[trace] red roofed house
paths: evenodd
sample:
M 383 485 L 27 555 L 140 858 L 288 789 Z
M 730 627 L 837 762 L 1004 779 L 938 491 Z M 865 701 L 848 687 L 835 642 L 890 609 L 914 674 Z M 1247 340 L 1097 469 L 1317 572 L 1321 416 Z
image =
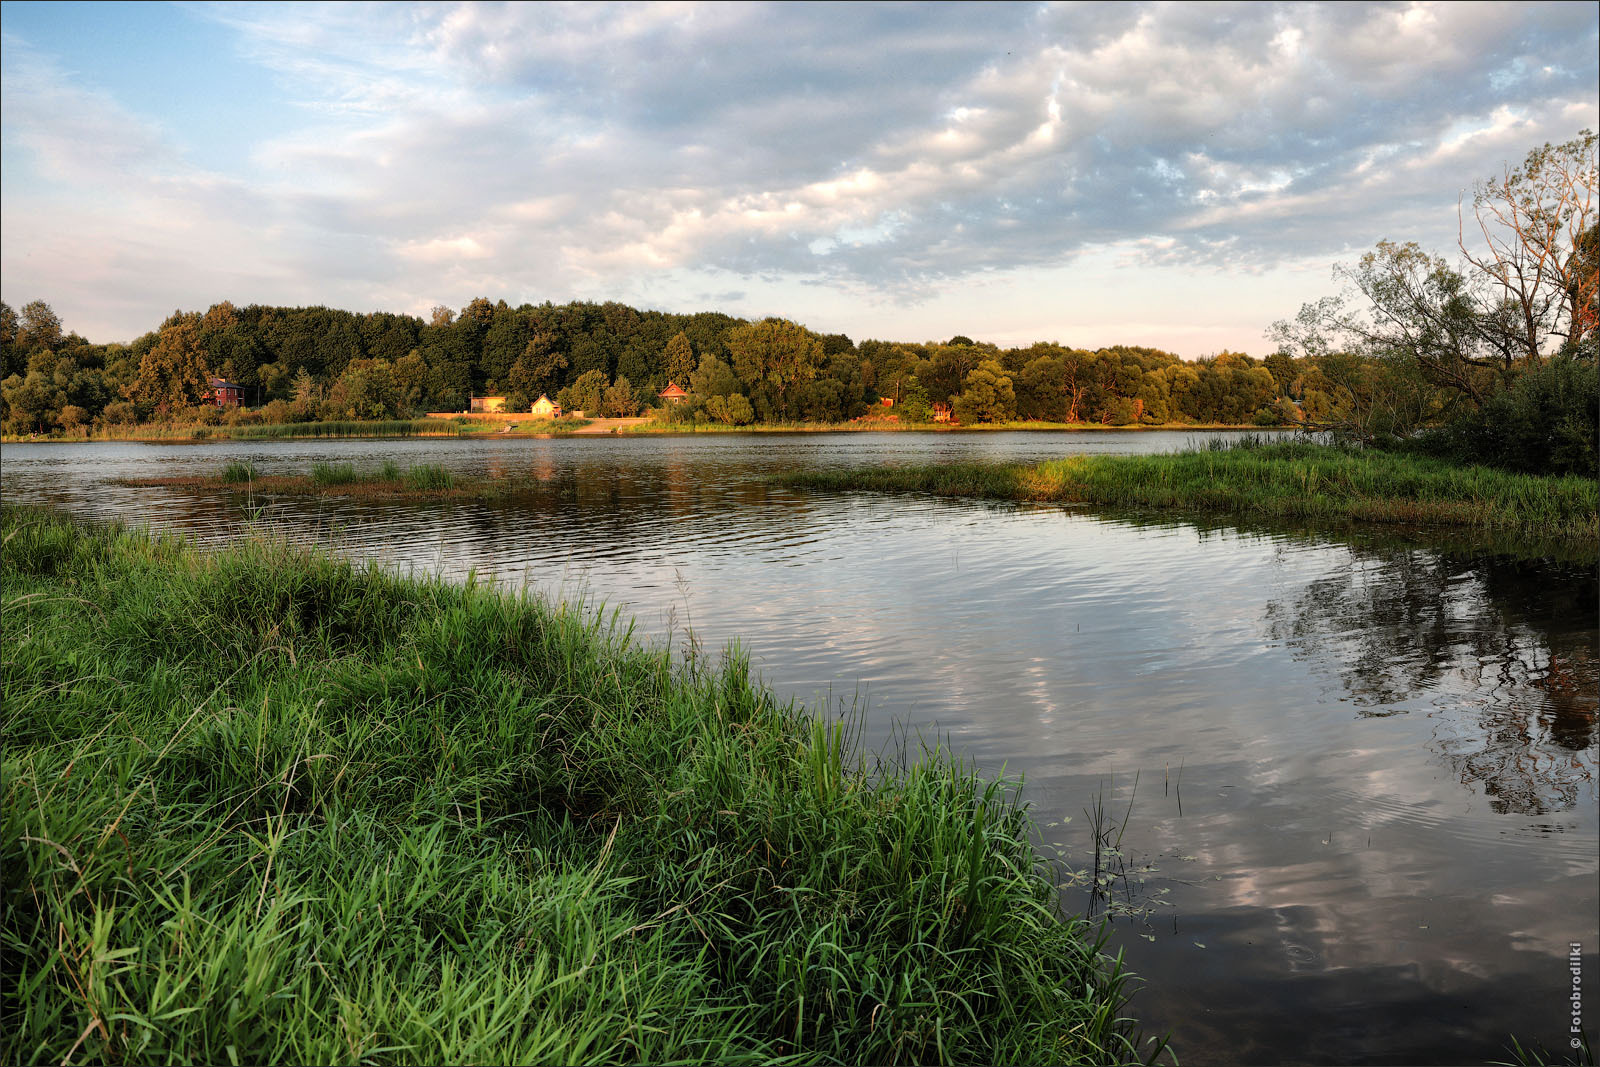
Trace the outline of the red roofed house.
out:
M 658 393 L 658 398 L 663 399 L 671 403 L 684 403 L 690 394 L 674 383 L 669 381 L 665 389 Z
M 212 402 L 218 407 L 232 407 L 239 406 L 242 400 L 243 386 L 218 378 L 208 378 Z

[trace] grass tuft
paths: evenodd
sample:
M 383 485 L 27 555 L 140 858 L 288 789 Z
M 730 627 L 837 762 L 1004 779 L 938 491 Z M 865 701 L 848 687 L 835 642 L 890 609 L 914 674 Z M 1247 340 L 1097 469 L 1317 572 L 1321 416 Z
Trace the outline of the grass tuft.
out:
M 311 482 L 317 486 L 333 486 L 353 484 L 363 480 L 353 463 L 315 462 L 312 467 Z
M 404 472 L 404 482 L 408 488 L 420 491 L 445 490 L 452 488 L 454 480 L 450 470 L 438 465 L 418 465 Z

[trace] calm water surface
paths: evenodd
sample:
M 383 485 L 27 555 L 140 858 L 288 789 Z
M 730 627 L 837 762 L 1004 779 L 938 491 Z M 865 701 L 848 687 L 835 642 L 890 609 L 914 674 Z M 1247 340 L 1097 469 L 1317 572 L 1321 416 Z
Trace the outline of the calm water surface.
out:
M 1146 982 L 1133 1007 L 1151 1031 L 1170 1031 L 1183 1063 L 1467 1063 L 1506 1059 L 1509 1034 L 1566 1052 L 1569 942 L 1582 942 L 1584 976 L 1597 975 L 1597 575 L 1593 563 L 1527 562 L 1417 539 L 1338 538 L 1307 531 L 1111 518 L 1055 507 L 790 491 L 764 481 L 781 469 L 1168 450 L 1193 440 L 1189 435 L 1008 433 L 232 443 L 196 445 L 6 445 L 0 471 L 4 496 L 181 529 L 208 543 L 237 535 L 245 508 L 220 496 L 119 487 L 113 478 L 219 470 L 227 459 L 250 458 L 263 473 L 304 472 L 314 460 L 434 462 L 464 473 L 534 474 L 540 487 L 517 502 L 430 504 L 256 500 L 262 519 L 294 537 L 401 568 L 494 580 L 625 609 L 646 635 L 681 646 L 687 633 L 713 651 L 736 639 L 778 692 L 861 710 L 865 745 L 886 745 L 897 722 L 946 739 L 989 771 L 1022 774 L 1044 837 L 1082 867 L 1092 845 L 1085 810 L 1099 798 L 1123 820 L 1114 941 Z M 1067 898 L 1091 907 L 1087 889 Z

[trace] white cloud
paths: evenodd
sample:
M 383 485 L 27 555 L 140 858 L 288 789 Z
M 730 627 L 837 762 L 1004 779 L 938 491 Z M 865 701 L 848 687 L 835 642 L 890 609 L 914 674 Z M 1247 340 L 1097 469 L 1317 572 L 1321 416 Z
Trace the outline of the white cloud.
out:
M 1593 6 L 942 5 L 931 7 L 670 4 L 454 6 L 223 6 L 211 10 L 309 111 L 309 125 L 257 145 L 253 173 L 213 175 L 190 168 L 160 122 L 81 88 L 8 38 L 5 101 L 7 174 L 18 160 L 100 196 L 62 248 L 109 249 L 130 265 L 153 243 L 173 302 L 316 300 L 363 307 L 465 302 L 470 296 L 684 300 L 765 278 L 819 286 L 856 321 L 873 308 L 944 298 L 982 272 L 1053 272 L 1084 251 L 1111 249 L 1132 262 L 1261 272 L 1402 234 L 1437 243 L 1452 237 L 1457 192 L 1544 140 L 1564 140 L 1598 117 Z M 58 301 L 74 278 L 105 275 L 44 252 L 12 218 L 31 212 L 41 193 L 5 191 L 5 272 Z M 246 267 L 253 290 L 218 292 L 220 255 Z M 1250 311 L 1254 330 L 1293 307 Z

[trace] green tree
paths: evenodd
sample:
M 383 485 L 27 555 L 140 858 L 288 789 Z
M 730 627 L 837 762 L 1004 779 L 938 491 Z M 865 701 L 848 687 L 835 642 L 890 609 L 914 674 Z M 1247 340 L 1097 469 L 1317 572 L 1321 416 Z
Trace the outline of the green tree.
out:
M 600 370 L 590 370 L 579 376 L 572 384 L 558 394 L 557 400 L 564 409 L 572 411 L 583 411 L 590 417 L 600 415 L 608 385 L 607 376 Z
M 18 343 L 25 349 L 43 348 L 53 350 L 61 344 L 63 337 L 62 323 L 49 304 L 41 300 L 28 302 L 21 310 Z
M 668 380 L 677 384 L 681 387 L 686 387 L 697 366 L 695 354 L 686 333 L 680 331 L 671 338 L 665 350 L 666 372 Z
M 823 352 L 820 340 L 803 327 L 789 320 L 769 318 L 760 322 L 747 324 L 732 331 L 727 339 L 734 372 L 751 389 L 763 388 L 771 394 L 773 408 L 786 415 L 790 414 L 789 396 L 796 385 L 814 378 L 822 361 Z
M 1013 383 L 998 360 L 985 360 L 966 375 L 963 390 L 954 403 L 955 416 L 963 423 L 995 422 L 1008 420 L 1015 414 L 1016 400 Z
M 704 403 L 706 412 L 712 418 L 727 425 L 746 425 L 754 420 L 755 412 L 749 401 L 741 394 L 735 392 L 725 395 L 716 395 L 705 398 Z
M 201 344 L 199 315 L 176 312 L 162 326 L 156 343 L 141 360 L 138 376 L 125 393 L 128 397 L 164 414 L 205 402 L 210 394 L 207 354 Z
M 695 397 L 703 399 L 715 396 L 725 396 L 740 392 L 740 381 L 728 364 L 713 355 L 706 355 L 701 358 L 699 368 L 691 375 L 689 389 Z
M 604 389 L 600 407 L 601 413 L 607 417 L 631 417 L 637 414 L 638 403 L 629 379 L 624 376 L 617 379 L 615 383 Z

